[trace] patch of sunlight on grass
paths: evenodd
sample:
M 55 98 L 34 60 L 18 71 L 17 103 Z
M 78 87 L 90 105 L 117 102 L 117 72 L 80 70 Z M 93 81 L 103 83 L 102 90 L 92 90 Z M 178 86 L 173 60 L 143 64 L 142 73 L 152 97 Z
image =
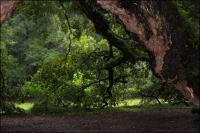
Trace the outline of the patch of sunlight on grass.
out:
M 128 99 L 120 102 L 117 106 L 117 107 L 128 106 L 133 106 L 140 105 L 141 101 L 141 99 L 139 98 L 135 98 L 137 99 Z
M 34 104 L 34 103 L 27 102 L 25 103 L 15 103 L 15 107 L 17 107 L 23 109 L 27 112 L 28 112 L 33 108 Z
M 164 102 L 164 100 L 163 99 L 159 99 L 162 104 L 157 103 L 157 101 L 156 100 L 149 102 L 141 102 L 142 99 L 140 98 L 135 98 L 133 99 L 129 99 L 122 101 L 116 106 L 114 107 L 116 110 L 125 111 L 127 112 L 128 111 L 132 112 L 137 111 L 141 111 L 143 109 L 148 109 L 163 108 L 191 108 L 191 106 L 190 105 L 178 104 L 169 104 L 168 102 Z

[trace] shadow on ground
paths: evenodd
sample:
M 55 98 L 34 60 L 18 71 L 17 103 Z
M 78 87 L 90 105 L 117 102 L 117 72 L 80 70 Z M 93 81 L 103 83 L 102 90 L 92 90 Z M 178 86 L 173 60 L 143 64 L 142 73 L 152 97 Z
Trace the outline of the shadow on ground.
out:
M 155 109 L 153 110 L 144 111 L 138 112 L 115 112 L 93 113 L 84 113 L 69 115 L 42 115 L 38 116 L 34 115 L 22 116 L 1 116 L 1 132 L 82 132 L 80 133 L 87 132 L 97 132 L 101 133 L 110 132 L 114 133 L 115 132 L 151 132 L 155 133 L 160 132 L 186 132 L 184 133 L 193 132 L 199 132 L 199 128 L 198 123 L 196 120 L 198 118 L 197 114 L 192 114 L 190 109 Z

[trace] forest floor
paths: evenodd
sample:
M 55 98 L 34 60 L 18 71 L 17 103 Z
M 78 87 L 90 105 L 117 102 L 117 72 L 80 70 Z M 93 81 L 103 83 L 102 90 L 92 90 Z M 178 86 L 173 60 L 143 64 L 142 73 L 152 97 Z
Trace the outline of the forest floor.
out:
M 118 132 L 122 133 L 135 132 L 143 132 L 147 133 L 152 132 L 152 133 L 163 132 L 176 132 L 180 133 L 184 132 L 186 133 L 199 132 L 199 127 L 197 119 L 198 118 L 197 114 L 192 114 L 190 109 L 154 109 L 152 110 L 148 110 L 137 112 L 103 112 L 95 113 L 93 112 L 64 115 L 37 115 L 15 116 L 11 116 L 9 115 L 5 116 L 1 116 L 1 132 L 33 132 L 31 133 L 38 132 L 81 132 L 79 133 L 88 132 L 92 132 L 90 133 L 96 132 L 103 133 L 107 132 L 112 133 Z

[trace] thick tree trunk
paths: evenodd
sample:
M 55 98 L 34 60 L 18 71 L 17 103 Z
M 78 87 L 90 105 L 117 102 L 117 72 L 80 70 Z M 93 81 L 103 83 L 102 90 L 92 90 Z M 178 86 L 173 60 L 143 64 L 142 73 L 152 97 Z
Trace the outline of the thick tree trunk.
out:
M 185 36 L 177 32 L 175 26 L 178 26 L 177 15 L 178 15 L 177 11 L 173 5 L 169 5 L 169 2 L 164 1 L 146 0 L 137 0 L 133 1 L 125 0 L 97 0 L 101 7 L 119 17 L 119 18 L 125 26 L 127 31 L 131 34 L 133 38 L 139 42 L 139 44 L 144 46 L 150 53 L 153 58 L 151 61 L 151 65 L 155 75 L 160 78 L 162 82 L 173 83 L 175 84 L 177 89 L 189 100 L 195 105 L 199 108 L 198 86 L 197 84 L 192 84 L 193 78 L 188 77 L 199 77 L 198 70 L 198 58 L 198 50 L 191 49 L 190 51 L 194 51 L 190 57 L 186 57 L 188 53 L 183 53 L 183 51 L 188 51 L 188 49 L 184 43 L 183 38 L 181 38 Z M 197 62 L 194 66 L 186 64 L 191 62 L 189 61 Z M 170 14 L 165 14 L 164 11 L 172 13 Z M 167 6 L 168 11 L 164 10 Z
M 13 11 L 16 7 L 17 5 L 20 1 L 21 0 L 0 0 L 0 9 L 1 7 L 0 12 L 0 23 L 2 23 L 11 15 Z

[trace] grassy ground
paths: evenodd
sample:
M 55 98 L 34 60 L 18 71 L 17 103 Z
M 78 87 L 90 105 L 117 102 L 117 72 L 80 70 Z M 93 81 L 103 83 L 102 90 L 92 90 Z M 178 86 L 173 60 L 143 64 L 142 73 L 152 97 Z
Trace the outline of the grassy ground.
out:
M 26 112 L 28 112 L 26 113 L 30 112 L 34 105 L 35 104 L 30 102 L 27 102 L 23 103 L 15 103 L 15 107 L 21 108 L 22 109 Z
M 129 99 L 122 101 L 117 105 L 114 107 L 109 107 L 102 110 L 96 110 L 97 112 L 101 111 L 99 112 L 136 112 L 149 109 L 162 108 L 167 108 L 171 109 L 176 108 L 191 108 L 191 106 L 179 105 L 171 105 L 167 103 L 162 102 L 162 104 L 161 105 L 155 102 L 146 103 L 142 103 L 140 98 L 136 98 L 134 99 Z M 27 113 L 30 113 L 32 108 L 33 108 L 34 104 L 33 102 L 27 102 L 23 103 L 15 103 L 15 106 L 22 109 Z
M 141 101 L 141 99 L 139 98 L 135 98 L 137 99 L 128 99 L 120 102 L 117 106 L 118 107 L 131 106 L 133 106 L 140 105 Z
M 137 98 L 138 99 L 131 99 L 125 100 L 121 102 L 115 107 L 113 108 L 118 109 L 125 107 L 138 106 L 139 106 L 141 102 L 141 99 Z M 26 102 L 24 103 L 15 103 L 15 107 L 21 108 L 22 109 L 26 111 L 24 112 L 30 112 L 34 105 L 34 103 L 32 102 Z

